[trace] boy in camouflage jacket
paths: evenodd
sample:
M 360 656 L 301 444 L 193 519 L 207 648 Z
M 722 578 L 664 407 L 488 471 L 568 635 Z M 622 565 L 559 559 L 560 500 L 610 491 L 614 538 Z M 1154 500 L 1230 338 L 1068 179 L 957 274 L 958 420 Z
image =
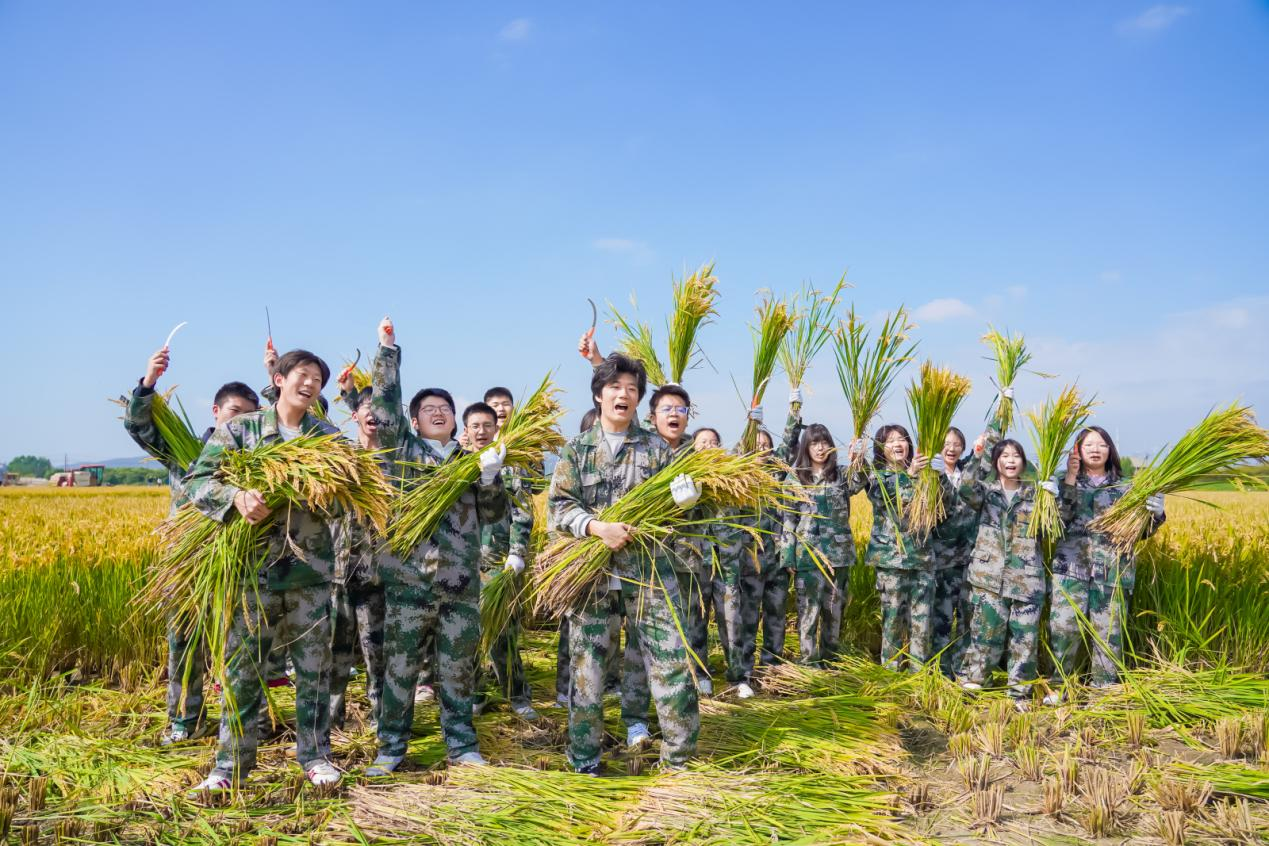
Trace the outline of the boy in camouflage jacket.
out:
M 940 669 L 947 678 L 954 678 L 960 670 L 967 641 L 972 611 L 970 598 L 973 590 L 965 577 L 978 529 L 978 512 L 967 504 L 959 492 L 965 471 L 973 459 L 972 451 L 967 454 L 963 434 L 953 427 L 947 434 L 942 455 L 949 480 L 957 492 L 945 520 L 934 529 L 932 547 L 935 563 L 935 596 L 933 612 L 932 652 L 940 656 Z

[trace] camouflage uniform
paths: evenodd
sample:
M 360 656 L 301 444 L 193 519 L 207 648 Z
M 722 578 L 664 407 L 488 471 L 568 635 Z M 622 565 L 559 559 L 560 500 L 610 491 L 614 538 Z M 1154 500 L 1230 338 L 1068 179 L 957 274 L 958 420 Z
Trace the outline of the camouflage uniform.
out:
M 974 461 L 965 472 L 959 492 L 966 506 L 979 515 L 977 536 L 966 578 L 972 589 L 973 616 L 961 674 L 963 680 L 983 685 L 999 663 L 1008 641 L 1007 671 L 1011 695 L 1019 699 L 1029 695 L 1029 684 L 1035 680 L 1039 639 L 1039 622 L 1047 586 L 1042 551 L 1036 539 L 1028 536 L 1036 492 L 1035 484 L 1025 481 L 1011 498 L 999 482 L 985 483 L 991 468 L 989 445 L 981 460 Z
M 609 692 L 617 690 L 620 686 L 624 658 L 621 648 L 621 634 L 623 618 L 615 609 L 615 603 L 609 613 L 609 637 L 610 649 L 605 659 L 605 690 Z M 568 616 L 563 616 L 559 622 L 557 649 L 557 661 L 555 686 L 557 699 L 567 701 L 570 671 L 569 640 L 569 625 Z M 627 624 L 626 639 L 627 650 L 635 647 L 631 647 L 631 629 Z M 644 713 L 648 709 L 645 702 Z
M 699 727 L 698 699 L 688 666 L 687 652 L 675 622 L 678 588 L 674 570 L 663 555 L 650 555 L 638 546 L 630 546 L 611 555 L 610 574 L 619 581 L 570 612 L 569 761 L 578 770 L 599 764 L 603 731 L 603 705 L 604 661 L 610 646 L 610 592 L 618 590 L 631 623 L 663 734 L 662 761 L 680 766 L 694 755 Z M 554 472 L 549 495 L 551 529 L 584 537 L 589 520 L 670 462 L 670 451 L 661 437 L 632 423 L 614 456 L 599 424 L 566 444 Z
M 1055 684 L 1077 671 L 1083 638 L 1080 616 L 1084 617 L 1096 637 L 1088 637 L 1092 684 L 1097 685 L 1113 684 L 1118 678 L 1118 664 L 1122 662 L 1122 640 L 1123 620 L 1135 583 L 1135 555 L 1120 555 L 1107 535 L 1090 530 L 1089 524 L 1119 499 L 1129 486 L 1117 479 L 1095 484 L 1084 474 L 1080 474 L 1074 485 L 1067 485 L 1064 478 L 1059 483 L 1059 507 L 1065 530 L 1055 549 L 1051 570 L 1050 644 L 1055 658 Z M 1166 519 L 1162 515 L 1151 520 L 1142 538 L 1150 537 Z M 1109 647 L 1110 655 L 1102 646 Z
M 238 714 L 223 706 L 215 771 L 244 775 L 254 767 L 258 742 L 258 722 L 264 697 L 262 686 L 264 666 L 280 626 L 288 633 L 287 649 L 296 673 L 296 714 L 297 760 L 304 768 L 329 758 L 329 699 L 331 664 L 330 596 L 335 567 L 335 543 L 331 523 L 300 507 L 290 506 L 274 515 L 267 553 L 255 590 L 249 590 L 231 631 L 228 646 L 227 684 Z M 209 518 L 224 522 L 238 517 L 232 501 L 239 491 L 216 477 L 226 451 L 252 449 L 282 439 L 275 407 L 242 415 L 217 427 L 184 482 L 189 501 Z M 334 427 L 308 414 L 301 422 L 302 432 L 322 435 L 339 434 Z
M 532 497 L 536 491 L 532 479 L 518 468 L 507 467 L 502 470 L 503 484 L 508 493 L 510 505 L 508 517 L 496 524 L 483 524 L 481 535 L 481 575 L 482 585 L 504 566 L 509 555 L 514 554 L 527 562 L 529 540 L 533 527 Z M 518 619 L 508 620 L 507 628 L 491 645 L 489 659 L 497 686 L 513 706 L 530 705 L 532 696 L 525 674 L 519 648 L 520 623 Z M 478 668 L 476 695 L 478 701 L 483 701 L 485 695 L 480 681 L 484 668 Z
M 481 525 L 499 522 L 506 514 L 507 498 L 500 478 L 488 485 L 475 482 L 444 515 L 434 533 L 402 559 L 385 549 L 378 562 L 385 591 L 385 667 L 378 728 L 379 756 L 404 757 L 411 734 L 415 693 L 424 660 L 424 634 L 435 631 L 441 731 L 451 759 L 479 749 L 472 719 L 472 695 L 479 637 L 479 566 Z M 401 405 L 400 347 L 379 347 L 373 366 L 372 404 L 380 423 L 378 435 L 382 447 L 389 450 L 397 478 L 406 489 L 426 478 L 427 469 L 462 455 L 457 448 L 445 459 L 412 431 Z
M 732 509 L 724 512 L 715 533 L 715 548 L 723 578 L 722 624 L 719 631 L 724 632 L 726 641 L 724 645 L 727 662 L 726 678 L 729 683 L 736 684 L 750 681 L 754 667 L 760 598 L 764 582 L 752 549 L 753 537 L 746 529 L 756 524 L 755 516 Z M 764 538 L 769 545 L 774 545 L 774 539 Z
M 864 481 L 860 474 L 850 472 L 848 466 L 840 466 L 837 481 L 829 481 L 821 475 L 813 475 L 810 483 L 802 483 L 795 474 L 791 481 L 795 492 L 806 501 L 785 513 L 781 538 L 784 566 L 794 568 L 797 587 L 798 626 L 801 662 L 817 666 L 838 655 L 842 616 L 849 584 L 850 567 L 855 562 L 855 550 L 849 522 L 851 496 L 863 489 Z M 832 581 L 822 568 L 827 568 L 832 573 Z
M 913 496 L 915 480 L 907 473 L 886 469 L 875 469 L 865 465 L 866 491 L 873 509 L 873 524 L 866 559 L 875 570 L 877 588 L 881 598 L 882 627 L 881 662 L 891 669 L 899 669 L 904 653 L 909 657 L 909 669 L 915 672 L 932 657 L 932 610 L 935 586 L 931 540 L 920 543 L 910 532 L 903 509 Z M 954 492 L 945 475 L 938 474 L 945 503 L 950 504 Z
M 948 516 L 932 533 L 932 548 L 935 564 L 935 589 L 932 651 L 940 656 L 940 667 L 945 676 L 954 677 L 960 670 L 970 626 L 972 608 L 970 600 L 972 589 L 966 578 L 966 572 L 977 535 L 978 512 L 967 505 L 959 490 L 972 456 L 965 456 L 949 474 L 949 480 L 958 492 L 949 509 Z
M 346 715 L 346 693 L 348 681 L 359 651 L 366 668 L 366 689 L 373 719 L 377 719 L 384 668 L 384 628 L 385 594 L 378 570 L 376 547 L 381 541 L 369 527 L 362 526 L 347 514 L 339 526 L 343 537 L 338 545 L 333 596 L 331 710 L 331 725 L 342 728 Z

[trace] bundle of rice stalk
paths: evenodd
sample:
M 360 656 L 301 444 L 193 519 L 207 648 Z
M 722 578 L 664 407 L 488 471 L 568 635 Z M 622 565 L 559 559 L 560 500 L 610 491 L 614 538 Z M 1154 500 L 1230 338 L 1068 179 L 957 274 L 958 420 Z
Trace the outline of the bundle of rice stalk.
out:
M 1073 438 L 1084 426 L 1092 410 L 1097 404 L 1094 399 L 1083 400 L 1075 386 L 1070 384 L 1056 398 L 1050 396 L 1040 408 L 1028 410 L 1027 414 L 1037 455 L 1036 465 L 1036 478 L 1041 481 L 1054 479 L 1061 467 Z M 1051 492 L 1037 487 L 1032 519 L 1028 528 L 1028 535 L 1032 538 L 1042 536 L 1055 540 L 1065 533 L 1056 498 Z
M 1032 354 L 1026 348 L 1024 338 L 1020 335 L 1016 337 L 1008 333 L 1002 334 L 990 326 L 988 331 L 981 339 L 992 351 L 992 357 L 996 364 L 996 380 L 997 394 L 994 419 L 1002 435 L 1007 434 L 1014 420 L 1016 404 L 1012 397 L 1005 396 L 1005 391 L 1012 388 L 1018 375 L 1032 358 Z M 1036 373 L 1045 378 L 1051 378 L 1051 374 Z
M 845 273 L 829 295 L 824 295 L 808 285 L 792 300 L 792 308 L 796 316 L 796 326 L 785 338 L 779 350 L 779 361 L 788 378 L 791 388 L 798 388 L 803 384 L 806 373 L 814 357 L 834 334 L 833 318 L 842 290 L 848 286 Z M 804 303 L 804 308 L 798 309 Z
M 345 368 L 351 368 L 348 372 L 352 379 L 354 388 L 358 392 L 371 387 L 373 382 L 372 374 L 366 369 L 356 365 L 355 362 L 345 359 Z
M 762 505 L 786 506 L 793 498 L 768 471 L 760 456 L 749 453 L 738 455 L 717 449 L 686 452 L 595 516 L 601 521 L 626 523 L 635 526 L 633 543 L 639 554 L 656 555 L 676 533 L 702 533 L 702 526 L 718 522 L 714 516 L 706 520 L 692 518 L 674 503 L 669 490 L 672 480 L 680 474 L 689 474 L 703 491 L 698 505 L 707 513 L 727 508 L 756 509 Z M 611 551 L 598 537 L 557 536 L 535 560 L 534 610 L 558 618 L 569 610 L 581 606 L 604 579 L 611 560 Z
M 894 380 L 915 351 L 918 342 L 909 340 L 911 331 L 917 327 L 910 323 L 903 307 L 886 318 L 874 343 L 869 346 L 867 329 L 852 307 L 846 323 L 840 323 L 835 337 L 837 365 L 839 380 L 853 417 L 853 439 L 863 438 L 870 423 L 878 413 Z
M 674 282 L 672 315 L 668 330 L 668 361 L 670 369 L 669 375 L 671 383 L 680 384 L 684 374 L 690 365 L 691 357 L 696 347 L 696 334 L 699 328 L 712 315 L 716 315 L 714 304 L 719 292 L 716 287 L 718 279 L 713 275 L 714 266 L 712 262 L 702 266 L 694 273 L 683 280 Z
M 970 380 L 947 369 L 938 367 L 927 361 L 922 365 L 920 382 L 913 381 L 907 392 L 909 399 L 916 439 L 915 450 L 925 456 L 934 456 L 939 454 L 958 407 L 971 390 Z M 915 480 L 913 495 L 907 505 L 907 515 L 910 528 L 919 539 L 925 539 L 937 524 L 944 519 L 946 510 L 940 491 L 939 473 L 926 466 Z
M 1210 784 L 1215 792 L 1228 795 L 1234 795 L 1263 800 L 1269 800 L 1269 771 L 1238 763 L 1216 763 L 1205 765 L 1177 761 L 1171 764 L 1168 772 L 1180 780 L 1198 785 Z
M 1151 517 L 1145 506 L 1148 497 L 1191 490 L 1207 476 L 1225 476 L 1245 485 L 1264 487 L 1265 483 L 1245 470 L 1248 462 L 1269 463 L 1269 431 L 1259 426 L 1250 407 L 1234 403 L 1226 408 L 1213 410 L 1198 424 L 1185 433 L 1171 450 L 1136 471 L 1130 487 L 1120 499 L 1090 524 L 1091 529 L 1109 534 L 1115 546 L 1124 554 L 1130 553 L 1149 525 Z
M 245 606 L 269 551 L 268 537 L 279 520 L 285 521 L 292 505 L 333 520 L 344 512 L 381 532 L 387 529 L 391 505 L 391 487 L 378 466 L 378 453 L 361 449 L 338 436 L 304 435 L 293 439 L 226 453 L 217 475 L 223 482 L 243 490 L 259 490 L 273 513 L 264 521 L 254 526 L 233 515 L 224 524 L 206 517 L 191 505 L 184 506 L 160 529 L 165 548 L 155 567 L 154 577 L 143 595 L 143 601 L 171 615 L 188 633 L 205 635 L 215 680 L 224 683 L 228 657 L 224 651 L 236 612 Z
M 454 459 L 439 465 L 426 467 L 423 479 L 399 498 L 387 538 L 390 548 L 396 555 L 404 557 L 429 538 L 449 510 L 480 477 L 479 452 L 464 452 Z M 504 465 L 535 473 L 545 453 L 563 447 L 565 440 L 558 427 L 564 410 L 557 400 L 558 390 L 548 374 L 536 390 L 522 403 L 516 407 L 500 431 L 494 446 L 503 445 L 506 450 Z
M 619 331 L 618 351 L 643 363 L 650 383 L 657 386 L 668 384 L 663 366 L 658 358 L 650 326 L 646 323 L 629 321 L 609 302 L 610 322 Z
M 167 461 L 179 467 L 188 469 L 198 457 L 204 447 L 201 439 L 197 436 L 180 400 L 176 397 L 176 405 L 179 410 L 173 408 L 169 401 L 175 396 L 173 388 L 165 393 L 156 393 L 153 400 L 152 413 L 154 424 L 169 449 L 169 454 L 162 457 Z
M 1224 718 L 1234 718 L 1269 710 L 1269 680 L 1258 674 L 1239 671 L 1222 664 L 1206 668 L 1190 668 L 1173 663 L 1151 662 L 1132 669 L 1119 666 L 1122 684 L 1088 703 L 1084 709 L 1085 714 L 1110 720 L 1120 719 L 1133 708 L 1145 710 L 1151 727 L 1207 725 Z
M 485 655 L 489 653 L 494 643 L 507 629 L 511 622 L 520 615 L 521 599 L 525 592 L 525 588 L 522 577 L 500 567 L 481 587 L 479 606 L 481 626 L 481 639 L 479 655 Z
M 794 328 L 796 317 L 785 300 L 777 300 L 767 295 L 757 308 L 758 326 L 751 327 L 754 349 L 754 359 L 751 400 L 751 409 L 760 405 L 764 394 L 773 372 L 785 337 Z M 759 424 L 750 418 L 746 424 L 740 440 L 740 449 L 746 453 L 756 449 Z

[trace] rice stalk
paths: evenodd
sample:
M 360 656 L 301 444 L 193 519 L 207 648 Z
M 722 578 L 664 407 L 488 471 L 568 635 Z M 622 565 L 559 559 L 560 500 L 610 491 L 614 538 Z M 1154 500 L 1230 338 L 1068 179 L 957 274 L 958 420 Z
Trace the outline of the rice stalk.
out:
M 989 331 L 980 339 L 992 350 L 992 359 L 996 364 L 995 385 L 998 391 L 994 411 L 994 420 L 1002 436 L 1007 434 L 1014 420 L 1016 409 L 1016 402 L 1010 397 L 1005 397 L 1005 390 L 1012 388 L 1018 375 L 1032 358 L 1032 354 L 1027 350 L 1024 339 L 1021 335 L 1015 337 L 1007 332 L 1003 335 L 993 327 L 989 327 Z M 1050 374 L 1038 373 L 1043 377 L 1050 378 Z
M 433 534 L 440 522 L 462 495 L 476 483 L 480 475 L 480 452 L 465 452 L 442 464 L 422 467 L 422 478 L 400 497 L 387 534 L 389 546 L 397 556 L 405 557 Z M 493 447 L 503 446 L 506 450 L 504 465 L 534 473 L 541 463 L 544 453 L 559 449 L 566 442 L 558 426 L 564 411 L 557 398 L 559 391 L 548 375 L 531 395 L 516 407 L 501 429 Z
M 696 335 L 701 325 L 717 314 L 714 304 L 719 294 L 717 287 L 718 280 L 714 275 L 714 263 L 710 262 L 701 266 L 698 270 L 683 280 L 674 282 L 672 293 L 672 314 L 668 329 L 668 359 L 670 383 L 681 384 L 685 372 L 691 365 L 691 358 L 697 348 Z
M 1201 788 L 1208 785 L 1216 793 L 1240 796 L 1261 800 L 1269 800 L 1269 770 L 1239 763 L 1223 762 L 1203 765 L 1184 762 L 1173 762 L 1169 768 L 1168 773 L 1180 781 Z
M 1083 427 L 1096 403 L 1094 399 L 1083 400 L 1074 385 L 1069 385 L 1055 398 L 1049 397 L 1042 406 L 1029 410 L 1027 414 L 1037 455 L 1036 466 L 1036 478 L 1042 481 L 1054 479 L 1063 463 L 1075 435 Z M 1059 512 L 1057 498 L 1049 491 L 1037 486 L 1032 519 L 1028 527 L 1028 536 L 1059 539 L 1065 531 Z
M 650 383 L 657 386 L 668 384 L 664 369 L 658 357 L 650 325 L 641 322 L 628 320 L 609 302 L 610 322 L 619 333 L 618 351 L 643 363 Z
M 481 632 L 480 649 L 477 655 L 487 655 L 494 644 L 510 626 L 513 620 L 517 620 L 521 612 L 521 599 L 526 593 L 521 576 L 499 567 L 481 587 L 479 605 Z
M 830 294 L 826 295 L 807 284 L 793 299 L 790 306 L 796 317 L 795 327 L 786 335 L 779 349 L 779 361 L 788 378 L 791 388 L 798 388 L 803 384 L 805 376 L 815 356 L 834 335 L 834 314 L 842 292 L 848 285 L 845 273 Z
M 167 462 L 181 468 L 189 468 L 197 459 L 203 448 L 202 440 L 197 436 L 180 400 L 176 398 L 176 409 L 172 406 L 170 400 L 175 397 L 174 388 L 164 393 L 156 392 L 152 404 L 152 418 L 155 426 L 168 448 L 168 454 L 161 457 Z
M 1158 455 L 1145 466 L 1138 469 L 1124 495 L 1090 524 L 1090 530 L 1108 533 L 1117 548 L 1124 554 L 1130 554 L 1135 544 L 1145 533 L 1153 517 L 1146 509 L 1146 501 L 1151 496 L 1191 490 L 1206 477 L 1223 476 L 1246 485 L 1264 487 L 1265 482 L 1246 471 L 1247 462 L 1269 463 L 1269 431 L 1258 426 L 1250 407 L 1234 403 L 1226 408 L 1213 410 L 1202 421 L 1185 433 L 1167 453 Z
M 773 372 L 785 338 L 795 325 L 796 319 L 785 299 L 776 300 L 768 294 L 757 308 L 758 326 L 750 326 L 753 338 L 754 358 L 752 380 L 751 409 L 760 405 Z M 756 449 L 759 424 L 751 419 L 746 422 L 740 441 L 740 451 L 751 452 Z
M 938 367 L 927 361 L 921 367 L 921 379 L 912 383 L 907 392 L 912 414 L 916 440 L 916 451 L 927 457 L 939 454 L 958 407 L 968 394 L 971 386 L 970 380 L 947 369 Z M 923 541 L 946 515 L 946 506 L 942 497 L 939 473 L 927 466 L 921 470 L 914 481 L 913 495 L 907 505 L 907 518 L 913 534 Z

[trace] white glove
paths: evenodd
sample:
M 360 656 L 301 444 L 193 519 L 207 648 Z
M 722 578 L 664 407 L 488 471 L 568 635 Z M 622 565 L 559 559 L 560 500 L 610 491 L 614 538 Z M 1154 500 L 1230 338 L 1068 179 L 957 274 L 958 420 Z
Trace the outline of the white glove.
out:
M 516 575 L 522 573 L 525 567 L 525 563 L 522 557 L 516 554 L 509 554 L 505 563 L 504 569 Z
M 1148 497 L 1145 504 L 1147 511 L 1156 516 L 1162 516 L 1164 512 L 1164 496 L 1161 494 L 1156 494 Z
M 803 401 L 803 396 L 800 387 L 796 387 L 791 390 L 789 397 L 789 404 L 801 404 Z
M 940 473 L 946 473 L 947 467 L 945 460 L 941 455 L 936 455 L 931 460 L 929 464 L 930 468 Z
M 1012 400 L 1014 396 L 1014 392 L 1012 386 L 1006 386 L 998 392 L 998 399 L 1005 400 Z
M 858 457 L 863 455 L 866 447 L 866 442 L 864 438 L 856 438 L 849 443 L 848 448 L 848 456 L 852 461 Z
M 701 491 L 690 475 L 681 474 L 672 481 L 671 488 L 671 495 L 676 505 L 682 509 L 691 508 L 700 499 Z
M 1038 483 L 1039 488 L 1047 492 L 1056 497 L 1059 493 L 1059 489 L 1057 483 L 1051 480 L 1043 480 Z
M 480 482 L 484 485 L 492 484 L 499 474 L 502 468 L 506 453 L 505 444 L 497 447 L 490 447 L 479 454 L 480 474 Z
M 761 405 L 751 407 L 748 413 L 748 419 L 757 423 L 762 423 L 763 419 L 763 409 Z

